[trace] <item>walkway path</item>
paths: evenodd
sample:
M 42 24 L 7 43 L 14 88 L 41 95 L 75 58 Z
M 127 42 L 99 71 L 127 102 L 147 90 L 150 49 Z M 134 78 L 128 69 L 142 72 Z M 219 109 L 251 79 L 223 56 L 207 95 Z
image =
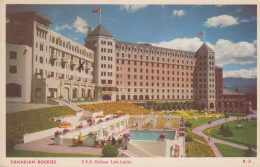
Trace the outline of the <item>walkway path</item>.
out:
M 203 137 L 207 140 L 209 145 L 210 145 L 214 152 L 217 157 L 222 157 L 222 155 L 219 151 L 215 145 L 215 143 L 219 143 L 227 145 L 233 147 L 243 149 L 248 149 L 248 147 L 232 143 L 217 139 L 213 138 L 210 138 L 210 141 L 208 141 L 208 136 L 203 133 L 204 130 L 221 124 L 224 123 L 231 121 L 237 120 L 237 117 L 230 117 L 225 120 L 225 119 L 218 120 L 213 122 L 210 124 L 205 124 L 201 126 L 197 127 L 192 130 L 192 132 L 199 135 Z M 246 117 L 245 118 L 257 117 L 256 116 L 256 114 L 252 114 L 254 115 L 250 115 Z M 252 149 L 252 151 L 256 151 L 256 149 Z

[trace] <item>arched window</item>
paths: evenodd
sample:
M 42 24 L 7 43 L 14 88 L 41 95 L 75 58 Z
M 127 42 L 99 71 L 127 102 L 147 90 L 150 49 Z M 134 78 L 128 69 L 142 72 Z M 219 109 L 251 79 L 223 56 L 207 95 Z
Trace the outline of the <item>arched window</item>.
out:
M 21 97 L 21 85 L 14 83 L 10 83 L 6 85 L 6 97 Z
M 214 103 L 210 103 L 210 108 L 214 108 Z

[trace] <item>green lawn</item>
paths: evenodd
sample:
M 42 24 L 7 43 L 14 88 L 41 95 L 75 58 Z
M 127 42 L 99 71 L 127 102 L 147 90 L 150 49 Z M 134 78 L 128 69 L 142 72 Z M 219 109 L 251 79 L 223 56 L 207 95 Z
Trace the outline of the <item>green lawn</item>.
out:
M 30 151 L 14 150 L 11 152 L 7 152 L 6 156 L 9 157 L 101 157 L 101 155 L 97 155 L 81 154 L 77 154 L 61 153 L 54 153 L 44 152 Z
M 195 128 L 204 124 L 205 124 L 209 123 L 207 122 L 211 120 L 212 122 L 217 120 L 224 119 L 224 117 L 217 118 L 215 117 L 213 118 L 209 119 L 211 118 L 206 119 L 208 118 L 198 118 L 197 120 L 193 119 L 190 119 L 186 121 L 193 123 L 192 124 L 192 128 Z
M 257 141 L 256 132 L 257 134 L 257 122 L 255 121 L 236 121 L 238 120 L 230 122 L 229 122 L 224 124 L 225 127 L 228 123 L 229 127 L 229 129 L 232 131 L 233 135 L 232 137 L 225 137 L 219 134 L 219 130 L 221 125 L 216 126 L 211 128 L 209 128 L 203 131 L 203 133 L 214 138 L 216 138 L 230 142 L 238 144 L 247 146 L 256 147 Z M 236 129 L 236 125 L 243 125 L 243 129 Z
M 27 133 L 31 133 L 48 129 L 56 127 L 60 124 L 59 123 L 50 121 L 50 118 L 57 117 L 59 117 L 67 115 L 75 115 L 76 113 L 74 110 L 66 106 L 58 106 L 56 107 L 51 107 L 31 110 L 18 112 L 14 113 L 10 113 L 6 114 L 6 131 L 7 151 L 12 150 L 12 148 L 17 141 L 23 138 L 23 134 Z
M 244 157 L 245 155 L 246 150 L 241 149 L 232 147 L 224 144 L 216 143 L 215 144 L 216 146 L 220 152 L 223 156 L 224 157 Z M 256 157 L 256 153 L 254 151 L 252 154 L 253 157 Z

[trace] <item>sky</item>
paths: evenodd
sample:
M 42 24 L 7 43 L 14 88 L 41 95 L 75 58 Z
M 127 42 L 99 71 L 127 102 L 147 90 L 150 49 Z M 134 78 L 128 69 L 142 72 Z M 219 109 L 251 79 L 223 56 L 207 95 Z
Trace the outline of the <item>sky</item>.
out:
M 257 74 L 257 15 L 256 5 L 101 5 L 101 23 L 112 35 L 116 41 L 121 41 L 135 43 L 146 42 L 156 46 L 174 49 L 196 52 L 204 41 L 204 35 L 206 44 L 215 51 L 215 64 L 222 67 L 224 77 L 232 77 L 255 78 Z M 94 28 L 100 24 L 100 13 L 92 13 L 93 9 L 100 7 L 100 5 L 7 5 L 7 13 L 26 11 L 30 10 L 35 11 L 53 21 L 55 23 L 49 26 L 54 31 L 59 33 L 83 45 L 84 45 L 84 39 L 87 35 L 87 27 L 90 26 Z M 197 34 L 204 31 L 203 35 L 199 36 Z

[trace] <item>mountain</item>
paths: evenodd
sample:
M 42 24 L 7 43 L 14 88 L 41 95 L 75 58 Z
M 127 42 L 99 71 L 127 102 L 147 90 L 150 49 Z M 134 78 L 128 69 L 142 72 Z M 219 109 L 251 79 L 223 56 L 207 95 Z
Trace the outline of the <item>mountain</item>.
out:
M 223 78 L 223 88 L 225 88 L 229 90 L 235 91 L 236 88 L 240 89 L 240 92 L 243 93 L 257 93 L 257 78 L 236 78 L 230 77 L 227 77 Z

